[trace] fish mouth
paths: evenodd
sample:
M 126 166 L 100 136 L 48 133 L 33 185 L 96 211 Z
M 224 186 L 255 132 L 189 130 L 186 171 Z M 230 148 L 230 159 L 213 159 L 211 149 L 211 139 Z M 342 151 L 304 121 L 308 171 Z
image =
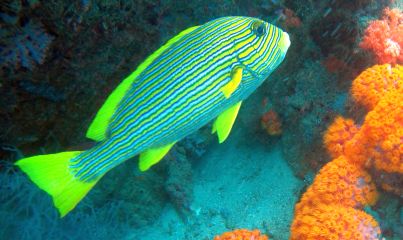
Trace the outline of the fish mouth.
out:
M 280 43 L 280 47 L 283 52 L 286 53 L 291 44 L 291 42 L 289 36 L 287 32 L 283 31 L 282 36 Z

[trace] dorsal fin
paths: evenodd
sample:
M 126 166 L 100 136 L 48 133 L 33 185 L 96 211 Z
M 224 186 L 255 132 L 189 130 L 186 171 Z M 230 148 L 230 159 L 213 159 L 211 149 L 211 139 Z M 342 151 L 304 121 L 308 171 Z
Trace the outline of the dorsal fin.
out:
M 115 111 L 117 106 L 128 90 L 132 85 L 135 80 L 141 73 L 145 69 L 162 53 L 169 47 L 175 43 L 179 40 L 185 35 L 195 30 L 199 26 L 195 26 L 187 29 L 181 32 L 170 40 L 151 55 L 143 62 L 140 64 L 136 70 L 123 80 L 109 96 L 103 105 L 99 110 L 90 126 L 87 131 L 86 137 L 92 139 L 96 141 L 101 141 L 105 139 L 108 126 L 111 118 Z

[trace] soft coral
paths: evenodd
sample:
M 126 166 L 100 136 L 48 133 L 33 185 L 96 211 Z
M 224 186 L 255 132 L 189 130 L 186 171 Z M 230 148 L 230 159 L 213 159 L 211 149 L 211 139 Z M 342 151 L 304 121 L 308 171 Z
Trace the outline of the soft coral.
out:
M 383 12 L 383 16 L 382 20 L 376 20 L 371 22 L 365 31 L 365 34 L 361 43 L 360 42 L 360 47 L 364 49 L 371 50 L 375 54 L 377 63 L 403 63 L 403 13 L 398 9 L 393 9 L 385 8 Z

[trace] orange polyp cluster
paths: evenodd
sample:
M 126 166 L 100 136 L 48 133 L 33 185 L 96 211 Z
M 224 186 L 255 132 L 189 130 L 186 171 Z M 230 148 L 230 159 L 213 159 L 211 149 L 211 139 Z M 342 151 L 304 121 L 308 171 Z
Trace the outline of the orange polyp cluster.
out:
M 324 142 L 331 156 L 336 158 L 324 166 L 317 175 L 312 185 L 308 188 L 295 208 L 295 215 L 291 230 L 291 239 L 378 239 L 380 232 L 379 226 L 373 218 L 360 210 L 366 205 L 374 205 L 377 199 L 377 192 L 370 176 L 364 169 L 368 169 L 384 189 L 401 195 L 401 176 L 403 169 L 403 67 L 399 65 L 392 67 L 388 64 L 373 66 L 362 73 L 354 80 L 351 92 L 356 102 L 366 107 L 369 111 L 359 129 L 352 120 L 337 117 L 324 136 Z
M 370 163 L 369 159 L 367 157 L 365 152 L 368 150 L 363 144 L 362 140 L 363 136 L 364 136 L 362 131 L 359 131 L 354 137 L 354 138 L 347 142 L 345 145 L 344 153 L 351 163 L 353 163 L 362 167 L 368 167 Z
M 291 227 L 291 240 L 323 240 L 334 239 L 357 240 L 366 240 L 379 239 L 380 235 L 380 229 L 377 222 L 373 218 L 373 217 L 360 210 L 348 207 L 337 205 L 330 205 L 319 204 L 315 208 L 311 208 L 310 211 L 303 214 L 296 215 L 293 223 Z
M 358 131 L 359 130 L 355 124 L 353 120 L 344 118 L 339 116 L 334 121 L 329 127 L 324 136 L 324 143 L 330 155 L 334 158 L 338 157 L 344 154 L 344 151 L 346 143 L 351 140 Z
M 260 231 L 256 229 L 254 230 L 241 229 L 237 229 L 235 230 L 230 232 L 226 232 L 224 233 L 220 236 L 216 236 L 215 235 L 214 240 L 268 240 L 269 238 L 265 235 L 260 233 Z
M 360 239 L 378 239 L 380 232 L 380 228 L 373 218 L 357 208 L 362 208 L 366 205 L 373 205 L 377 201 L 378 195 L 375 187 L 369 174 L 360 166 L 350 162 L 343 154 L 324 166 L 315 178 L 314 182 L 303 195 L 299 203 L 296 205 L 294 219 L 291 229 L 291 239 L 324 239 L 347 239 L 351 240 Z
M 383 65 L 376 65 L 367 69 L 360 74 L 353 82 L 351 90 L 351 93 L 355 101 L 360 104 L 367 108 L 367 110 L 372 110 L 377 104 L 382 97 L 388 92 L 394 89 L 403 89 L 403 66 L 399 65 L 395 65 L 393 68 L 390 64 L 385 64 Z
M 379 170 L 387 172 L 393 172 L 403 174 L 403 93 L 403 89 L 391 91 L 383 97 L 374 109 L 370 112 L 367 115 L 361 130 L 357 136 L 356 142 L 360 143 L 361 147 L 347 150 L 347 152 L 360 155 L 363 158 L 370 160 L 369 165 L 374 167 Z M 356 146 L 349 146 L 346 148 L 353 148 Z
M 303 195 L 300 201 L 295 208 L 295 215 L 303 214 L 302 215 L 314 208 L 319 204 L 337 204 L 346 207 L 354 207 L 356 208 L 375 204 L 378 196 L 376 189 L 369 174 L 361 168 L 349 162 L 344 156 L 340 156 L 327 164 L 322 168 L 312 184 Z

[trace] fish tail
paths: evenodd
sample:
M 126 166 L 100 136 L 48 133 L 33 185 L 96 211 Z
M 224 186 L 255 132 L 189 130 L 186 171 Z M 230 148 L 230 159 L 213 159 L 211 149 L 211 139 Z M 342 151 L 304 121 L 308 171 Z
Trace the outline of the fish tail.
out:
M 97 182 L 101 177 L 101 176 L 90 181 L 83 181 L 76 177 L 70 168 L 70 160 L 83 152 L 77 151 L 72 152 L 64 152 L 55 154 L 41 155 L 25 158 L 20 160 L 15 163 L 22 171 L 26 173 L 33 182 L 41 189 L 48 193 L 52 197 L 54 205 L 58 210 L 62 218 L 73 209 L 78 204 Z

